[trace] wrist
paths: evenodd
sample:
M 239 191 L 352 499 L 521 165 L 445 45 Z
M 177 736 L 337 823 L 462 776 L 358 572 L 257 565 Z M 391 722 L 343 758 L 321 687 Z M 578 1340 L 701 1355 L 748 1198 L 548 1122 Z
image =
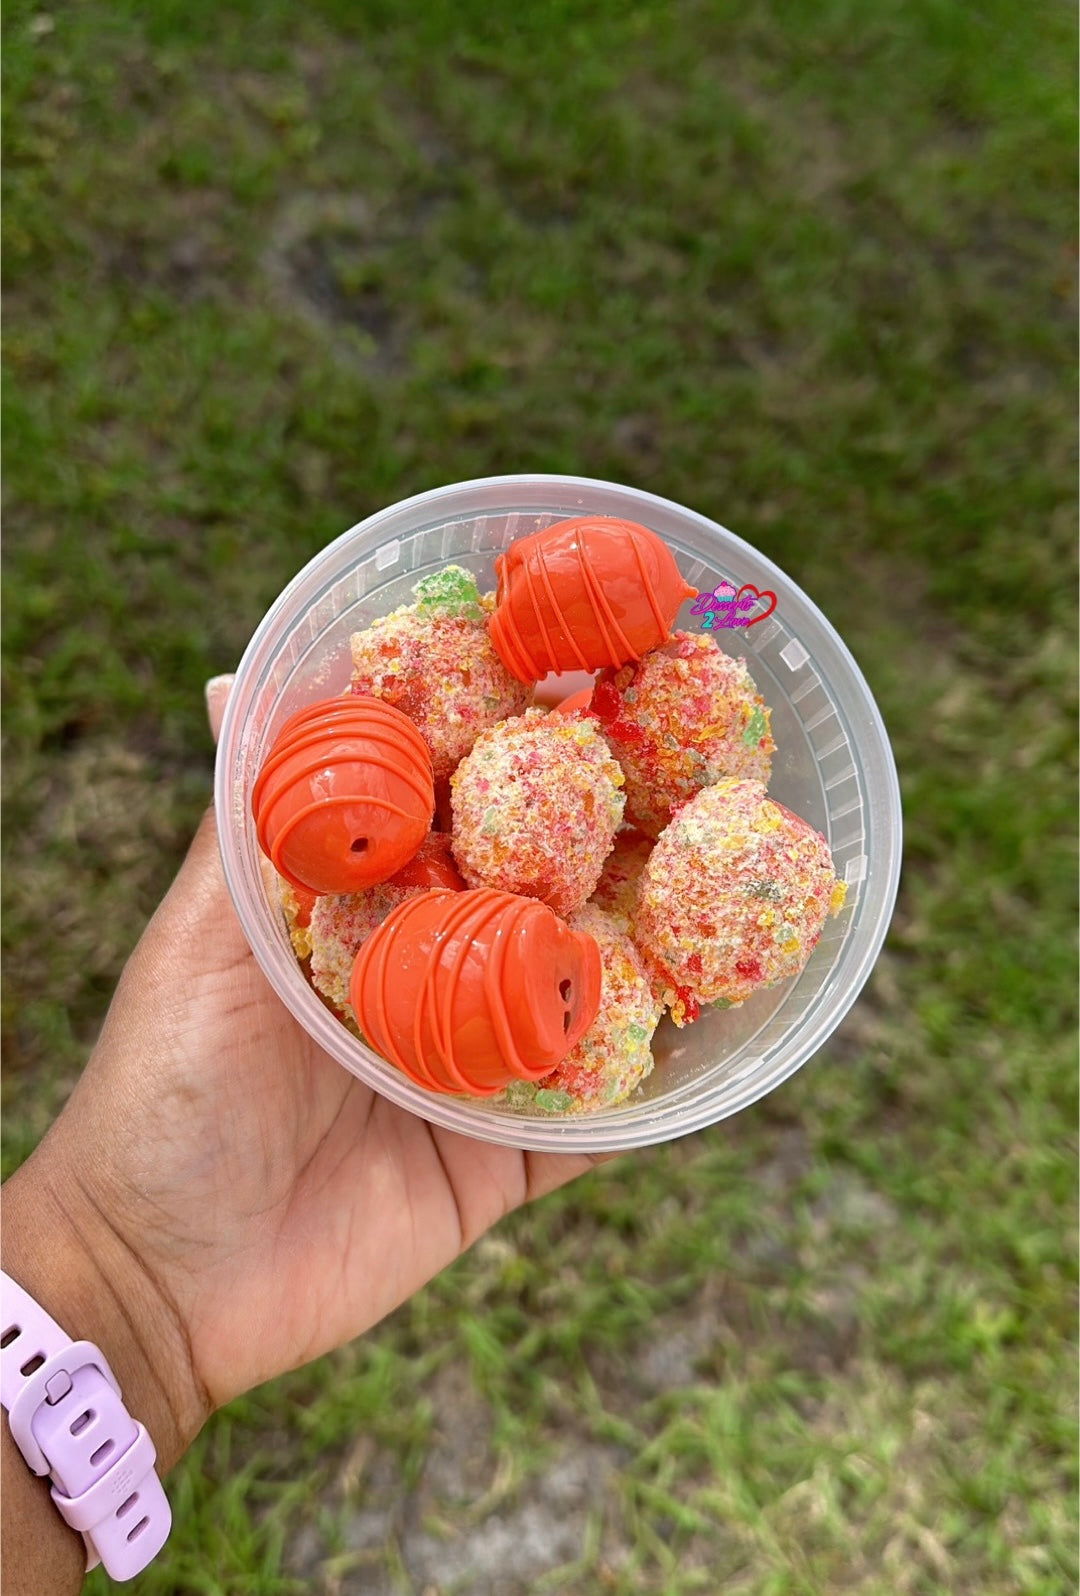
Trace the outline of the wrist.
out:
M 210 1408 L 193 1370 L 186 1330 L 177 1309 L 97 1196 L 89 1193 L 71 1173 L 61 1169 L 48 1139 L 3 1187 L 2 1266 L 73 1339 L 97 1343 L 117 1378 L 129 1413 L 146 1427 L 157 1451 L 159 1474 L 163 1476 L 187 1449 L 208 1415 Z

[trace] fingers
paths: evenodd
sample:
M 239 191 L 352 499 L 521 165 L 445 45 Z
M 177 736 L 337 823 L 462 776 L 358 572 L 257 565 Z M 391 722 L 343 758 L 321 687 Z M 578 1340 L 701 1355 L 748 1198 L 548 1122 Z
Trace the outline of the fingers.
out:
M 208 680 L 204 687 L 209 725 L 215 745 L 218 741 L 226 704 L 234 679 L 233 674 L 223 674 Z
M 175 885 L 190 887 L 192 880 L 201 881 L 216 894 L 224 885 L 220 862 L 214 809 L 212 803 L 205 811 Z M 213 677 L 205 683 L 204 691 L 209 726 L 215 745 L 219 738 L 226 705 L 234 680 L 232 672 Z
M 189 850 L 186 869 L 210 866 L 215 873 L 218 862 L 218 849 L 214 811 L 212 803 L 204 814 L 198 830 Z M 215 744 L 218 742 L 227 701 L 234 679 L 232 672 L 211 678 L 206 682 L 204 690 L 209 727 Z

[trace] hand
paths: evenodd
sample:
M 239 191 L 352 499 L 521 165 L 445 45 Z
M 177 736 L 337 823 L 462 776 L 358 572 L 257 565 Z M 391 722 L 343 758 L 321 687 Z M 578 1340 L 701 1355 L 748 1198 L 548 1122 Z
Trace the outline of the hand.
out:
M 180 873 L 126 967 L 97 1047 L 66 1108 L 32 1159 L 8 1182 L 5 1240 L 47 1211 L 69 1268 L 92 1271 L 79 1300 L 103 1293 L 122 1305 L 128 1374 L 160 1416 L 138 1411 L 127 1388 L 128 1406 L 151 1430 L 166 1468 L 191 1440 L 210 1411 L 266 1379 L 309 1361 L 369 1328 L 446 1265 L 508 1211 L 582 1173 L 593 1161 L 583 1156 L 522 1153 L 435 1128 L 377 1095 L 317 1048 L 272 990 L 246 944 L 224 882 L 212 811 L 206 815 Z M 94 1338 L 93 1328 L 55 1309 L 69 1334 Z M 214 683 L 210 716 L 216 737 L 225 701 Z M 33 1294 L 41 1268 L 39 1258 L 20 1272 Z

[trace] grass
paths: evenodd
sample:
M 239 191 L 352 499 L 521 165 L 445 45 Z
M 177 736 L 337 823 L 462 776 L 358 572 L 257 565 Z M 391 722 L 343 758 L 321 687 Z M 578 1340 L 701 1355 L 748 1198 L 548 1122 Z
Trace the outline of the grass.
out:
M 559 469 L 632 482 L 715 515 L 784 566 L 841 629 L 868 677 L 894 739 L 907 818 L 905 873 L 893 933 L 863 1000 L 812 1068 L 736 1121 L 606 1170 L 500 1229 L 370 1338 L 235 1404 L 212 1423 L 170 1484 L 177 1522 L 169 1555 L 134 1587 L 141 1592 L 561 1591 L 1057 1596 L 1075 1589 L 1074 946 L 1074 499 L 1070 330 L 1075 316 L 1072 23 L 1058 7 L 922 0 L 739 5 L 528 1 L 508 20 L 471 0 L 407 13 L 384 2 L 51 6 L 12 0 L 5 17 L 5 991 L 5 1169 L 25 1157 L 72 1086 L 126 954 L 173 872 L 210 787 L 201 682 L 234 663 L 268 602 L 318 547 L 368 512 L 419 489 L 488 472 Z

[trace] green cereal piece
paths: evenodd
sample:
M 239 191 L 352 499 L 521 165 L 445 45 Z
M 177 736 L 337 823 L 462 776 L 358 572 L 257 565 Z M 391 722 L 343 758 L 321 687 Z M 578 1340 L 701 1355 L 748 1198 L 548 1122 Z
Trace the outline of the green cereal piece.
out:
M 628 1025 L 627 1032 L 630 1038 L 636 1042 L 640 1042 L 648 1040 L 649 1033 L 644 1027 L 634 1021 Z
M 558 1113 L 567 1111 L 573 1107 L 574 1099 L 570 1093 L 559 1090 L 540 1088 L 535 1092 L 535 1102 L 537 1107 L 545 1111 Z
M 767 722 L 766 715 L 761 706 L 755 706 L 749 722 L 743 733 L 743 741 L 749 748 L 755 748 L 759 745 L 767 730 Z
M 530 1084 L 513 1080 L 501 1091 L 488 1101 L 494 1104 L 503 1105 L 516 1112 L 530 1112 L 534 1106 L 534 1091 Z
M 461 567 L 451 565 L 420 580 L 412 589 L 417 599 L 417 611 L 425 617 L 438 616 L 464 618 L 480 622 L 484 619 L 477 582 L 473 574 Z
M 784 895 L 778 882 L 768 879 L 762 879 L 752 883 L 747 889 L 747 895 L 756 899 L 772 901 L 780 901 Z

